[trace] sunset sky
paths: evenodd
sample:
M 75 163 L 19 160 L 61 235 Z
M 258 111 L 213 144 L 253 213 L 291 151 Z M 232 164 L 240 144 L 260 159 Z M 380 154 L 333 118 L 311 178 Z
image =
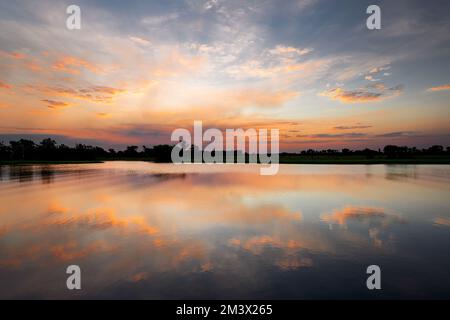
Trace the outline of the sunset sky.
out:
M 425 147 L 433 144 L 450 145 L 450 1 L 399 1 L 253 0 L 118 1 L 114 0 L 14 1 L 0 0 L 0 142 L 23 137 L 39 140 L 51 136 L 61 143 L 83 142 L 109 147 L 170 143 L 170 134 L 174 128 L 192 128 L 194 120 L 202 120 L 205 128 L 280 128 L 281 150 L 297 151 L 309 148 L 376 148 L 391 144 Z M 366 8 L 377 3 L 382 9 L 382 30 L 368 30 Z M 71 3 L 81 7 L 82 30 L 68 30 L 66 9 Z

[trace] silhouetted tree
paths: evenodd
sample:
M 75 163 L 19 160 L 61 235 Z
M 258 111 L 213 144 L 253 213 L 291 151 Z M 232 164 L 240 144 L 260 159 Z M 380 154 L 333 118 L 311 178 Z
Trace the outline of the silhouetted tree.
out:
M 138 151 L 137 153 L 138 146 L 127 146 L 126 151 L 125 149 L 124 154 L 127 158 L 128 157 L 134 158 L 139 156 Z
M 21 139 L 18 141 L 10 141 L 10 144 L 13 156 L 15 159 L 19 159 L 23 160 L 28 159 L 33 159 L 34 154 L 36 147 L 34 142 L 30 140 Z
M 431 147 L 427 150 L 430 154 L 439 154 L 444 152 L 444 147 L 439 145 L 435 145 Z
M 21 139 L 17 141 L 10 141 L 9 146 L 0 141 L 0 160 L 77 160 L 95 160 L 118 159 L 140 159 L 153 160 L 159 162 L 171 162 L 171 154 L 174 146 L 170 145 L 158 145 L 151 147 L 142 146 L 142 151 L 139 151 L 139 146 L 127 146 L 125 150 L 116 151 L 113 149 L 106 150 L 100 147 L 82 144 L 78 144 L 74 147 L 70 147 L 64 144 L 58 145 L 56 141 L 50 138 L 46 138 L 36 145 L 32 140 Z M 316 150 L 310 149 L 301 151 L 298 153 L 290 153 L 284 152 L 279 155 L 284 157 L 293 156 L 300 156 L 309 159 L 320 159 L 329 157 L 334 159 L 339 156 L 357 156 L 372 159 L 376 158 L 381 159 L 412 158 L 423 155 L 443 156 L 447 157 L 450 153 L 450 147 L 444 148 L 443 146 L 437 145 L 420 150 L 415 147 L 388 145 L 383 148 L 383 152 L 372 150 L 367 148 L 362 150 L 352 150 L 345 148 L 340 151 L 332 149 L 322 150 Z M 236 158 L 241 151 L 233 150 L 222 151 L 224 162 L 227 158 L 227 154 Z M 193 145 L 188 149 L 179 152 L 189 152 L 192 156 L 191 161 L 194 162 L 194 152 L 199 149 Z M 245 153 L 243 155 L 246 161 L 250 160 L 249 154 Z M 214 157 L 215 152 L 211 153 Z
M 171 154 L 173 147 L 174 146 L 166 145 L 156 145 L 158 146 L 154 146 L 153 149 L 155 161 L 160 162 L 171 162 Z

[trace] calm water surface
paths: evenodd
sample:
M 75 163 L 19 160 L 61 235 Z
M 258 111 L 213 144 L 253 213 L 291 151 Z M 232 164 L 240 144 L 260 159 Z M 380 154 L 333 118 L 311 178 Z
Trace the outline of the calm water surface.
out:
M 166 298 L 272 298 L 277 299 L 346 298 L 450 298 L 450 166 L 384 166 L 282 165 L 277 176 L 259 176 L 259 167 L 248 165 L 192 165 L 180 166 L 139 162 L 108 162 L 100 164 L 64 165 L 0 166 L 0 298 L 124 298 L 153 299 Z M 366 289 L 366 267 L 373 264 L 380 265 L 382 272 L 382 291 L 373 292 Z M 66 267 L 73 263 L 82 268 L 82 291 L 66 290 Z

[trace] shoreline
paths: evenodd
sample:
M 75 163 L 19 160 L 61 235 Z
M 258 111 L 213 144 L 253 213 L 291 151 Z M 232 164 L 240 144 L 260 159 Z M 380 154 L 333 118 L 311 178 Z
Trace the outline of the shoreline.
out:
M 300 164 L 323 165 L 450 165 L 450 158 L 438 159 L 440 158 L 430 159 L 285 159 L 281 158 L 278 164 Z M 159 162 L 149 159 L 100 159 L 96 160 L 57 160 L 53 161 L 49 160 L 10 161 L 0 161 L 0 165 L 4 166 L 9 165 L 15 166 L 16 165 L 46 165 L 69 164 L 87 164 L 102 163 L 110 161 L 150 162 L 155 163 L 172 163 L 170 162 Z

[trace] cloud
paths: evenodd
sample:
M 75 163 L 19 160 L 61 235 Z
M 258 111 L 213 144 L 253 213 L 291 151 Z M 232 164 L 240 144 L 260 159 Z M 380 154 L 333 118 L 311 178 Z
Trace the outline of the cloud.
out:
M 68 226 L 75 225 L 79 227 L 84 227 L 88 229 L 96 230 L 117 229 L 124 230 L 133 229 L 129 232 L 141 232 L 145 234 L 152 235 L 157 233 L 160 231 L 154 226 L 149 224 L 143 216 L 132 216 L 122 217 L 118 215 L 115 209 L 111 208 L 93 208 L 84 213 L 80 212 L 75 212 L 68 210 L 62 212 L 58 211 L 59 215 L 53 215 L 48 218 L 48 223 L 59 226 Z M 49 211 L 49 213 L 53 213 L 56 211 Z
M 365 79 L 369 81 L 380 81 L 380 79 L 377 79 L 370 75 L 366 76 L 365 75 Z
M 25 62 L 24 64 L 27 69 L 34 72 L 41 72 L 45 69 L 44 68 L 36 59 L 32 59 L 30 60 Z
M 332 223 L 341 225 L 345 225 L 349 220 L 363 222 L 375 218 L 381 219 L 383 226 L 392 222 L 399 222 L 404 221 L 396 215 L 388 214 L 384 208 L 368 207 L 364 207 L 348 206 L 344 208 L 339 210 L 335 210 L 330 214 L 325 214 L 321 216 L 321 220 L 328 223 Z
M 308 9 L 312 7 L 317 3 L 318 3 L 318 0 L 297 0 L 297 5 L 298 9 L 303 10 L 304 10 Z
M 0 56 L 6 57 L 11 59 L 22 60 L 26 58 L 27 56 L 27 55 L 20 52 L 10 52 L 0 51 Z
M 50 251 L 54 257 L 61 261 L 65 261 L 78 260 L 85 258 L 93 254 L 98 254 L 102 252 L 107 252 L 111 251 L 115 248 L 113 247 L 103 241 L 98 240 L 86 246 L 82 246 L 74 241 L 65 244 L 55 245 L 49 248 Z
M 358 90 L 348 91 L 341 88 L 334 88 L 322 93 L 321 95 L 329 97 L 334 100 L 338 100 L 342 102 L 350 103 L 363 102 L 371 102 L 380 100 L 382 95 L 381 93 L 370 92 L 363 90 Z
M 442 226 L 450 227 L 450 218 L 448 217 L 437 217 L 439 218 L 435 218 L 433 221 L 435 225 Z
M 82 69 L 85 69 L 97 74 L 101 72 L 101 69 L 88 61 L 84 59 L 79 58 L 72 56 L 67 56 L 60 58 L 54 63 L 53 68 L 55 70 L 72 74 L 79 74 Z
M 275 60 L 256 59 L 247 61 L 241 64 L 235 65 L 226 69 L 226 72 L 231 76 L 235 78 L 271 78 L 284 77 L 288 75 L 293 75 L 299 77 L 308 78 L 309 76 L 316 75 L 325 70 L 329 67 L 331 61 L 327 59 L 314 59 L 303 62 L 298 62 L 291 59 L 283 59 Z
M 70 104 L 65 102 L 57 101 L 53 100 L 43 99 L 41 101 L 46 103 L 49 108 L 54 109 L 58 109 L 70 106 Z
M 386 137 L 391 138 L 400 137 L 404 137 L 413 136 L 417 134 L 417 132 L 413 131 L 400 131 L 396 132 L 391 132 L 378 135 L 375 137 Z
M 26 86 L 27 91 L 28 90 L 36 91 L 40 93 L 45 94 L 52 96 L 59 96 L 86 100 L 97 103 L 112 103 L 115 96 L 125 92 L 125 90 L 121 89 L 104 86 L 93 86 L 77 88 L 59 87 L 43 86 L 39 86 L 30 85 Z
M 219 1 L 217 0 L 210 0 L 206 1 L 203 7 L 205 10 L 209 10 L 217 6 Z
M 277 45 L 274 49 L 270 49 L 269 52 L 274 55 L 289 56 L 296 55 L 300 56 L 305 55 L 313 51 L 313 49 L 311 48 L 301 48 L 289 47 L 281 45 Z
M 102 118 L 106 118 L 110 117 L 110 114 L 106 113 L 97 113 L 97 115 L 96 113 L 97 117 Z
M 11 85 L 0 80 L 0 88 L 5 89 L 11 89 L 12 87 Z
M 378 67 L 372 68 L 369 72 L 369 74 L 377 74 L 383 71 L 386 71 L 391 69 L 391 67 L 388 63 L 388 65 L 386 65 Z
M 441 91 L 450 90 L 450 84 L 446 84 L 448 85 L 442 85 L 434 87 L 429 88 L 428 91 L 436 92 L 437 91 Z
M 168 22 L 175 20 L 179 17 L 179 14 L 174 12 L 169 14 L 156 16 L 148 16 L 141 19 L 141 23 L 144 25 L 151 27 L 157 27 Z
M 130 36 L 129 39 L 135 43 L 140 45 L 147 46 L 151 44 L 151 42 L 145 39 L 138 37 L 134 36 Z
M 302 138 L 322 139 L 325 138 L 356 138 L 365 137 L 368 135 L 364 133 L 351 133 L 335 134 L 323 133 L 319 133 L 319 134 L 299 135 L 298 135 L 295 137 Z
M 352 126 L 338 126 L 334 127 L 334 129 L 339 130 L 347 130 L 360 129 L 364 129 L 371 128 L 374 126 L 368 125 L 354 125 Z
M 354 90 L 346 90 L 340 87 L 334 88 L 321 93 L 320 95 L 328 97 L 334 100 L 338 100 L 344 103 L 355 103 L 376 102 L 386 98 L 388 98 L 400 95 L 403 91 L 403 86 L 401 85 L 396 86 L 389 88 L 385 88 L 385 86 L 381 84 L 374 86 L 369 86 Z
M 378 75 L 378 76 L 382 75 L 384 76 L 388 76 L 391 74 L 383 71 L 389 71 L 391 68 L 390 64 L 386 64 L 386 65 L 375 67 L 369 70 L 368 74 L 365 76 L 365 80 L 372 81 L 372 82 L 381 81 L 381 79 L 375 77 Z

